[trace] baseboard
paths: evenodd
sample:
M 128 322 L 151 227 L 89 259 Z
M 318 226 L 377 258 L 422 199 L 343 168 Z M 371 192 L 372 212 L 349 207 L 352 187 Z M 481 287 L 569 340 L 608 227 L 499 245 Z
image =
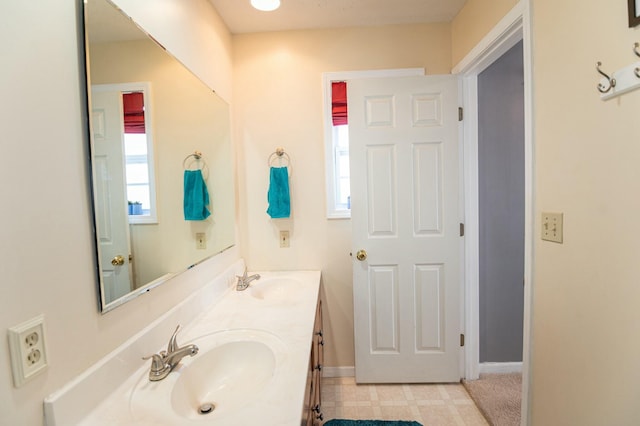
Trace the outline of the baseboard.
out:
M 488 362 L 479 364 L 479 373 L 493 373 L 495 374 L 522 372 L 522 362 Z M 355 377 L 355 367 L 351 366 L 337 367 L 327 367 L 325 366 L 323 370 L 323 377 L 329 378 L 348 377 Z
M 479 363 L 479 373 L 482 374 L 491 373 L 496 374 L 513 373 L 522 372 L 522 362 L 488 362 L 484 363 Z
M 326 367 L 326 365 L 323 369 L 323 377 L 327 378 L 350 377 L 355 377 L 355 367 L 351 366 L 345 367 Z

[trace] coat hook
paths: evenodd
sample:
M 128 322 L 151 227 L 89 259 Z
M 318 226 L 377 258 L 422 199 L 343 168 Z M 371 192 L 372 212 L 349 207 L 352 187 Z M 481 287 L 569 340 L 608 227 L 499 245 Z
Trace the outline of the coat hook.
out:
M 605 77 L 609 83 L 608 87 L 604 85 L 601 83 L 598 84 L 597 88 L 600 93 L 606 93 L 616 86 L 616 81 L 615 79 L 610 77 L 601 70 L 600 68 L 602 64 L 598 60 L 596 68 L 598 73 Z
M 635 41 L 633 50 L 636 56 L 640 57 L 640 51 L 637 49 L 640 47 L 640 43 Z M 634 74 L 635 74 L 637 78 L 640 78 L 640 67 L 636 67 L 634 70 Z

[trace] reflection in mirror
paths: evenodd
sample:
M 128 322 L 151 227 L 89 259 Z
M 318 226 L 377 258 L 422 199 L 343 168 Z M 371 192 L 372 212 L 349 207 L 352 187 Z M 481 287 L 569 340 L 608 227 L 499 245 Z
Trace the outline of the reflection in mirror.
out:
M 106 312 L 234 244 L 235 234 L 235 205 L 228 105 L 175 59 L 153 41 L 116 7 L 106 0 L 86 0 L 85 7 L 87 46 L 88 91 L 90 98 L 91 144 L 94 205 L 99 267 L 101 310 Z M 198 169 L 202 169 L 202 180 L 207 190 L 209 217 L 185 220 L 184 208 L 185 196 L 183 177 Z

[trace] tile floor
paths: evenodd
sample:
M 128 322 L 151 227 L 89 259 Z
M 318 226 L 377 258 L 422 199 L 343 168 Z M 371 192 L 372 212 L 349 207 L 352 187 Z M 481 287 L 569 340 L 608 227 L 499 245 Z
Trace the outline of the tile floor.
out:
M 437 384 L 361 385 L 356 384 L 353 377 L 322 379 L 322 406 L 325 421 L 336 418 L 348 419 L 407 420 L 419 421 L 423 426 L 484 426 L 488 425 L 468 394 L 461 384 Z

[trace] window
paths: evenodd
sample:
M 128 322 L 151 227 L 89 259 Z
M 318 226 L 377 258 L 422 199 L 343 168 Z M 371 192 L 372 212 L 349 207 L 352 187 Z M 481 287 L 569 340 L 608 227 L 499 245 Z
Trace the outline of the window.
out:
M 147 148 L 147 134 L 138 134 L 124 133 L 124 142 L 127 197 L 130 207 L 129 215 L 150 215 L 151 211 L 150 194 L 150 185 Z M 140 207 L 134 207 L 139 203 Z
M 349 141 L 348 124 L 343 125 L 333 126 L 333 157 L 335 174 L 334 183 L 334 206 L 337 211 L 348 213 L 350 209 L 350 184 L 349 145 Z
M 414 76 L 424 76 L 424 69 L 418 68 L 406 69 L 327 73 L 323 74 L 325 147 L 326 181 L 326 214 L 329 219 L 351 218 L 350 193 L 349 136 L 348 125 L 338 121 L 334 125 L 334 108 L 333 83 L 345 82 L 348 88 L 348 79 Z M 345 97 L 345 113 L 346 111 L 346 95 Z M 345 122 L 348 118 L 344 116 Z
M 149 101 L 150 85 L 140 82 L 140 87 L 135 89 L 122 92 L 122 98 L 124 121 L 124 129 L 123 140 L 125 171 L 126 191 L 128 203 L 129 223 L 133 224 L 150 223 L 157 223 L 157 218 L 155 202 L 155 193 L 153 159 L 153 145 L 151 135 L 151 130 Z

